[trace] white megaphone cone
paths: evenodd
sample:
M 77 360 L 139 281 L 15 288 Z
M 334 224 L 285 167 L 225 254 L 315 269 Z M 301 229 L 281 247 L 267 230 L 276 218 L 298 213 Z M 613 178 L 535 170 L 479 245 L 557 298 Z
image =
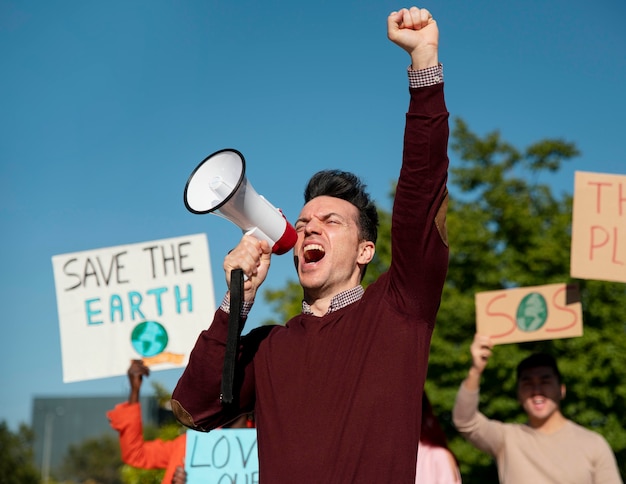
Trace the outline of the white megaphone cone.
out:
M 204 159 L 192 173 L 187 182 L 184 193 L 184 203 L 188 210 L 197 214 L 213 213 L 229 220 L 241 228 L 243 232 L 259 239 L 267 241 L 275 254 L 283 254 L 291 249 L 296 243 L 297 235 L 294 228 L 286 219 L 283 214 L 263 197 L 256 192 L 245 176 L 245 160 L 241 153 L 232 149 L 225 149 L 216 152 Z

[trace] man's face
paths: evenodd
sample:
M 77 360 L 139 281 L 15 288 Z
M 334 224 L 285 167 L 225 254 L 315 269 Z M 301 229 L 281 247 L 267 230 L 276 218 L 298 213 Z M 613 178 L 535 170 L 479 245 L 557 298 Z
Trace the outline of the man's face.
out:
M 294 256 L 301 285 L 304 289 L 305 298 L 309 303 L 313 299 L 331 297 L 340 292 L 354 287 L 360 283 L 361 265 L 369 263 L 374 254 L 374 244 L 369 241 L 361 241 L 357 222 L 358 210 L 354 205 L 342 199 L 326 196 L 321 196 L 313 199 L 304 206 L 295 225 L 298 237 L 294 250 Z
M 528 369 L 522 371 L 519 377 L 517 390 L 518 392 L 518 399 L 528 416 L 530 424 L 534 426 L 540 425 L 544 423 L 557 412 L 560 412 L 560 402 L 565 395 L 565 386 L 559 383 L 558 377 L 551 367 L 537 367 Z

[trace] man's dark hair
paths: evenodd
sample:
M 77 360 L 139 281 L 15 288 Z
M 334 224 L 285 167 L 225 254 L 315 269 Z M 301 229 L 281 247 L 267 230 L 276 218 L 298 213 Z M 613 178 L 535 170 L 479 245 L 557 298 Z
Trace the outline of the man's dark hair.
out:
M 352 173 L 338 170 L 324 170 L 317 173 L 310 179 L 304 192 L 305 204 L 314 198 L 321 196 L 328 196 L 342 199 L 354 205 L 359 210 L 359 234 L 362 239 L 376 243 L 378 226 L 378 213 L 375 205 L 371 200 L 369 194 L 365 191 L 366 186 L 357 176 Z
M 554 357 L 545 353 L 536 353 L 529 356 L 520 362 L 517 367 L 517 381 L 519 382 L 521 373 L 526 370 L 541 367 L 548 367 L 552 369 L 557 377 L 559 383 L 562 383 L 562 379 L 561 374 L 558 368 L 557 363 Z

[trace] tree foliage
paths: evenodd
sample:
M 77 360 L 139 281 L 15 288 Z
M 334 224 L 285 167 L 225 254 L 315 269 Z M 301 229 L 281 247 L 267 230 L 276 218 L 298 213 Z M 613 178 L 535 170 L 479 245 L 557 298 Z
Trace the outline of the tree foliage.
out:
M 97 438 L 90 438 L 79 444 L 71 445 L 68 449 L 59 473 L 61 478 L 75 482 L 83 483 L 114 484 L 122 484 L 119 471 L 122 465 L 118 439 L 114 436 L 107 434 Z
M 481 388 L 481 410 L 489 417 L 512 422 L 522 422 L 526 417 L 515 398 L 514 368 L 522 358 L 535 351 L 551 352 L 557 359 L 567 387 L 567 395 L 562 405 L 563 413 L 569 418 L 604 435 L 612 447 L 621 466 L 622 476 L 626 474 L 626 382 L 623 376 L 626 356 L 626 284 L 573 279 L 569 276 L 572 196 L 567 194 L 555 197 L 549 185 L 539 182 L 542 173 L 557 173 L 563 163 L 579 154 L 575 144 L 558 139 L 543 139 L 521 150 L 504 141 L 496 130 L 481 137 L 472 132 L 462 120 L 456 119 L 452 131 L 450 148 L 459 159 L 452 158 L 449 181 L 451 196 L 447 221 L 450 245 L 449 270 L 432 342 L 426 390 L 448 434 L 451 447 L 460 460 L 464 483 L 497 482 L 495 466 L 491 458 L 475 449 L 455 432 L 451 422 L 451 411 L 457 390 L 471 364 L 469 349 L 475 330 L 474 296 L 477 292 L 564 282 L 579 284 L 583 309 L 584 337 L 497 346 L 483 377 Z M 282 290 L 265 290 L 264 297 L 274 307 L 278 321 L 284 321 L 300 311 L 302 291 L 297 282 L 289 281 Z M 381 211 L 381 225 L 376 258 L 369 267 L 364 286 L 375 279 L 390 263 L 390 213 Z
M 10 430 L 5 420 L 0 425 L 0 482 L 7 484 L 36 484 L 40 482 L 40 476 L 35 466 L 32 446 L 34 439 L 34 435 L 31 429 L 22 423 L 16 433 Z

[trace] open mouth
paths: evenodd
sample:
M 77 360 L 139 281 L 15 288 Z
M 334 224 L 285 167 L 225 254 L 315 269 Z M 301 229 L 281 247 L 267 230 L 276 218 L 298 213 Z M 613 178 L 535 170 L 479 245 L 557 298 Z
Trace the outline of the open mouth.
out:
M 324 249 L 321 245 L 317 244 L 310 244 L 305 246 L 303 251 L 305 263 L 315 263 L 319 261 L 324 257 L 325 253 Z
M 545 404 L 546 403 L 545 398 L 540 397 L 536 397 L 532 399 L 532 401 L 533 405 L 537 408 L 543 408 L 543 407 Z

